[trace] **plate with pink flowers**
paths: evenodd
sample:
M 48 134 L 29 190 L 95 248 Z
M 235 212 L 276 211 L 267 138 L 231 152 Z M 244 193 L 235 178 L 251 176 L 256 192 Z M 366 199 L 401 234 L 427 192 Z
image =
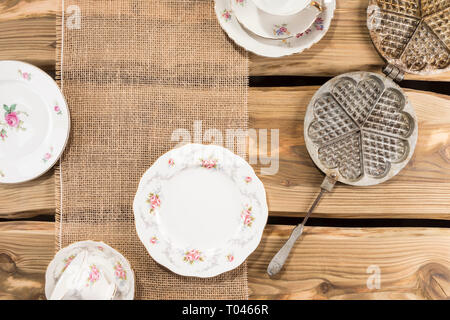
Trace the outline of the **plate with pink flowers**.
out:
M 31 180 L 41 175 L 50 169 L 57 162 L 65 147 L 68 139 L 70 128 L 70 117 L 66 102 L 56 82 L 46 73 L 40 69 L 27 63 L 16 61 L 0 61 L 0 183 L 18 183 Z
M 227 149 L 213 145 L 189 144 L 170 151 L 160 157 L 144 174 L 140 182 L 133 204 L 137 232 L 140 239 L 154 260 L 176 273 L 185 276 L 212 277 L 236 268 L 257 248 L 267 221 L 268 212 L 265 189 L 252 168 L 245 160 Z

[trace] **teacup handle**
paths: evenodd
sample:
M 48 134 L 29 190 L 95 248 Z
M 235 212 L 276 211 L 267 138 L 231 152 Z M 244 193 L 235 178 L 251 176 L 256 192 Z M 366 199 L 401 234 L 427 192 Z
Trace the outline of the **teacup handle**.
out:
M 322 12 L 323 11 L 323 7 L 322 6 L 319 2 L 315 1 L 312 1 L 310 4 L 310 6 L 317 8 L 320 11 L 318 12 Z

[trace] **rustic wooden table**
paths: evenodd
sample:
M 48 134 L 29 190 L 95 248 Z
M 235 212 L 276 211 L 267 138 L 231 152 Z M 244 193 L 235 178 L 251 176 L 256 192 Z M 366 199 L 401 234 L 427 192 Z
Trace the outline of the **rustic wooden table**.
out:
M 448 83 L 450 72 L 428 77 L 408 75 L 405 79 L 421 81 L 401 83 L 417 88 L 425 88 L 442 93 L 410 89 L 405 90 L 414 105 L 419 121 L 419 139 L 413 159 L 400 174 L 386 183 L 372 187 L 362 188 L 340 185 L 321 202 L 314 215 L 313 226 L 307 228 L 303 238 L 294 249 L 284 270 L 273 280 L 266 275 L 267 264 L 289 235 L 293 224 L 298 221 L 293 217 L 302 217 L 315 197 L 323 176 L 308 157 L 303 137 L 303 119 L 306 107 L 318 86 L 301 86 L 251 87 L 249 94 L 249 114 L 251 128 L 280 128 L 280 167 L 278 175 L 262 177 L 267 190 L 271 218 L 259 247 L 248 260 L 251 299 L 441 299 L 450 297 L 450 103 Z M 55 191 L 53 171 L 34 181 L 14 186 L 0 185 L 0 299 L 43 299 L 44 272 L 54 253 L 54 235 Z M 322 84 L 327 77 L 350 71 L 364 70 L 380 73 L 383 62 L 372 45 L 365 25 L 367 0 L 338 0 L 336 14 L 330 30 L 321 42 L 302 54 L 278 59 L 270 59 L 250 55 L 251 83 L 274 83 L 274 77 L 266 78 L 260 76 L 295 76 L 295 78 L 282 78 L 283 85 L 295 83 Z M 12 59 L 30 62 L 53 74 L 55 67 L 55 23 L 58 0 L 0 0 L 0 59 Z M 377 266 L 381 272 L 380 288 L 366 285 L 372 270 L 369 266 Z

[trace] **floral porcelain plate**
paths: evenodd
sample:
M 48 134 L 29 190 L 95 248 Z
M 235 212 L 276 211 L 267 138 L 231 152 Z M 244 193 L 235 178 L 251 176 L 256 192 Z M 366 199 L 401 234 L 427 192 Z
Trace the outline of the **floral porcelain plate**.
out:
M 52 78 L 43 71 L 36 67 L 26 63 L 17 61 L 0 61 L 0 183 L 18 183 L 34 179 L 49 170 L 56 162 L 65 148 L 70 129 L 70 116 L 65 100 L 58 86 Z
M 231 6 L 231 1 L 237 0 L 215 0 L 215 12 L 221 26 L 231 39 L 237 44 L 247 50 L 261 56 L 272 57 L 279 57 L 299 53 L 310 47 L 322 39 L 327 32 L 331 23 L 336 5 L 336 0 L 324 0 L 318 1 L 323 10 L 309 28 L 301 33 L 293 34 L 289 39 L 269 39 L 259 36 L 245 28 L 237 19 L 234 11 Z M 251 0 L 242 0 L 246 2 Z
M 102 242 L 90 241 L 80 241 L 72 244 L 60 250 L 55 256 L 47 268 L 46 275 L 45 292 L 47 299 L 52 299 L 56 297 L 74 300 L 85 299 L 83 300 L 102 299 L 127 300 L 134 299 L 135 283 L 134 274 L 127 259 L 116 250 Z M 53 292 L 59 290 L 62 292 Z M 61 281 L 64 282 L 61 286 Z
M 230 0 L 232 9 L 237 19 L 245 28 L 262 37 L 272 39 L 286 39 L 304 32 L 309 29 L 316 20 L 321 11 L 321 7 L 319 6 L 318 2 L 314 2 L 296 14 L 287 16 L 278 16 L 267 13 L 261 10 L 250 0 Z
M 211 145 L 190 144 L 170 151 L 159 158 L 145 173 L 141 179 L 133 205 L 138 236 L 152 257 L 159 263 L 176 273 L 184 276 L 211 277 L 236 268 L 255 250 L 259 243 L 268 217 L 268 211 L 264 186 L 255 174 L 252 168 L 245 160 L 222 147 Z

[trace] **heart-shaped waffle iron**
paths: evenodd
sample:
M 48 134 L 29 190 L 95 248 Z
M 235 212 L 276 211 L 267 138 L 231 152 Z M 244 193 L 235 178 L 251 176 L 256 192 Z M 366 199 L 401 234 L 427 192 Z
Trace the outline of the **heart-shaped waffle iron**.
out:
M 304 133 L 307 149 L 312 159 L 319 168 L 328 175 L 334 175 L 338 181 L 348 184 L 364 186 L 378 184 L 396 175 L 409 161 L 413 153 L 417 139 L 417 123 L 414 111 L 409 101 L 400 87 L 388 78 L 373 73 L 363 72 L 356 72 L 339 76 L 331 80 L 321 87 L 311 101 L 306 112 Z
M 379 52 L 388 62 L 404 72 L 420 74 L 430 74 L 450 70 L 450 0 L 371 0 L 368 9 L 368 26 L 373 43 Z
M 319 194 L 303 220 L 293 231 L 289 239 L 270 262 L 267 271 L 272 277 L 281 270 L 296 240 L 301 236 L 304 226 L 325 192 L 331 192 L 337 180 L 352 185 L 365 186 L 374 185 L 385 181 L 396 175 L 410 160 L 414 151 L 418 135 L 418 128 L 415 113 L 403 90 L 389 78 L 366 72 L 354 72 L 335 77 L 322 86 L 316 93 L 308 106 L 305 117 L 304 134 L 307 149 L 314 162 L 326 175 Z M 386 73 L 392 75 L 391 71 Z M 397 78 L 397 74 L 392 78 Z

